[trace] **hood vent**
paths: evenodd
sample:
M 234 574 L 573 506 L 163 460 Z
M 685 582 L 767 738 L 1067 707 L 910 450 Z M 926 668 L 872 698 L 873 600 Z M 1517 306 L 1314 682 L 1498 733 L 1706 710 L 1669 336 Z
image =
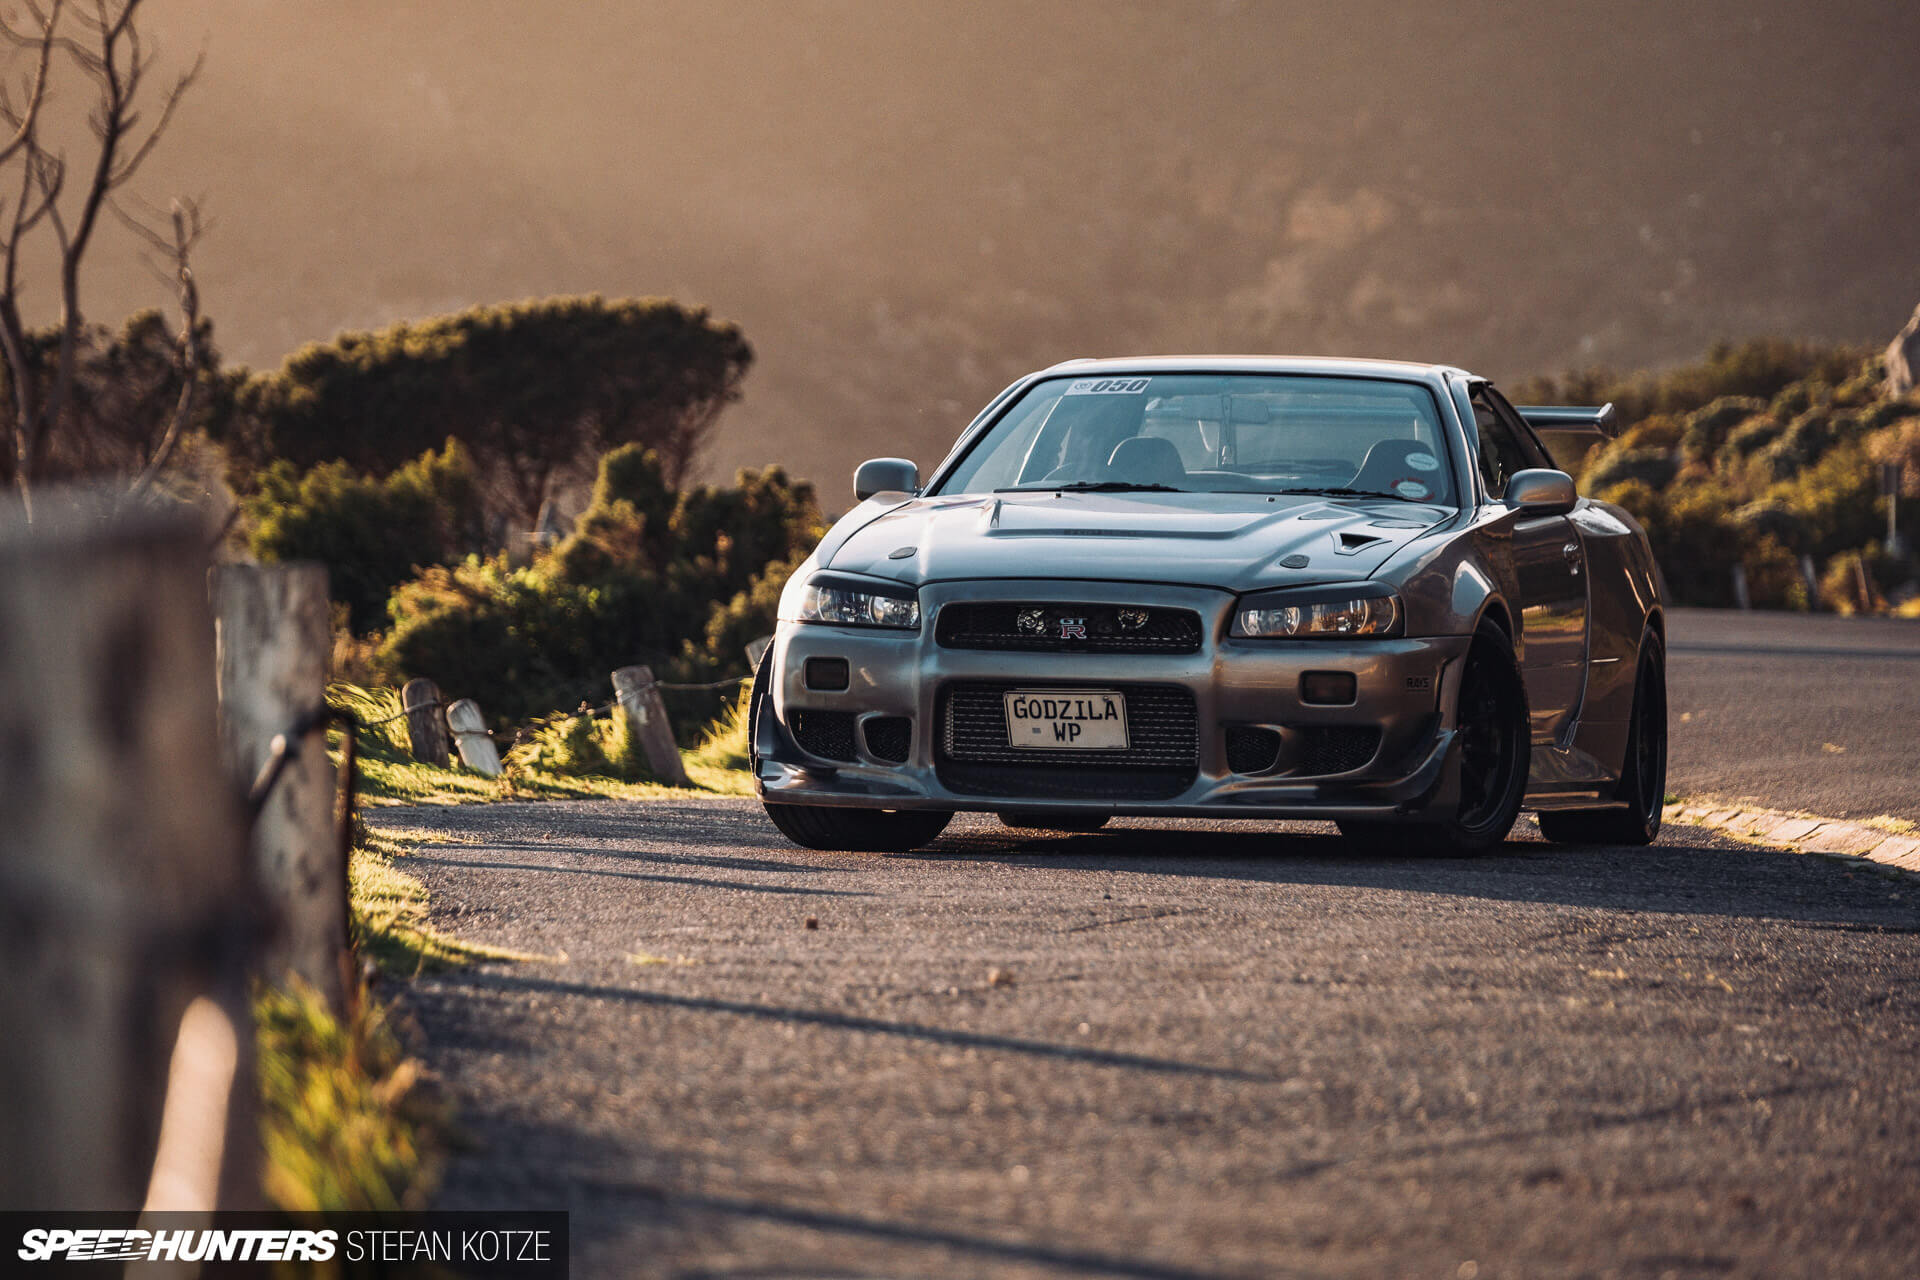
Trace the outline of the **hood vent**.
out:
M 1336 553 L 1343 555 L 1352 555 L 1365 548 L 1387 540 L 1381 536 L 1343 531 L 1336 535 Z

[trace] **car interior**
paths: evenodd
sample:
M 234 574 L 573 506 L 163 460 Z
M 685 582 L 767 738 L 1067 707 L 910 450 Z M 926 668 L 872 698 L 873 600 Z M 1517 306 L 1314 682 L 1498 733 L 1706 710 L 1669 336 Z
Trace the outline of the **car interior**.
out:
M 1072 484 L 1161 487 L 1194 492 L 1274 492 L 1296 489 L 1358 490 L 1418 502 L 1449 502 L 1452 485 L 1442 461 L 1446 456 L 1431 409 L 1419 405 L 1423 390 L 1379 383 L 1388 393 L 1286 389 L 1153 395 L 1058 395 L 1024 434 L 1031 435 L 1017 472 L 992 487 L 1014 488 Z

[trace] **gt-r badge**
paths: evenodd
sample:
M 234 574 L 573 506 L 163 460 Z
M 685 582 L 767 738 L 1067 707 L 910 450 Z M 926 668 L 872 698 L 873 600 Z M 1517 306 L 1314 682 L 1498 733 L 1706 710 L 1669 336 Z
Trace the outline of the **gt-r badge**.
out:
M 1063 640 L 1076 639 L 1083 640 L 1087 638 L 1086 622 L 1085 618 L 1061 618 L 1059 622 L 1059 638 Z

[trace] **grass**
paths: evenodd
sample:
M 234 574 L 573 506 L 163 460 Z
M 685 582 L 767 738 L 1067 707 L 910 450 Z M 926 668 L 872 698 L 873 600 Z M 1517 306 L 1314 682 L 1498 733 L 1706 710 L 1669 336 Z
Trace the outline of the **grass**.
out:
M 259 1052 L 260 1120 L 265 1159 L 262 1187 L 270 1203 L 290 1212 L 423 1209 L 437 1181 L 448 1125 L 444 1106 L 427 1086 L 420 1062 L 406 1054 L 383 1005 L 364 999 L 350 1019 L 338 1019 L 319 995 L 300 984 L 289 990 L 262 990 L 254 1006 Z
M 419 1061 L 407 1054 L 386 1006 L 363 988 L 346 1017 L 338 1016 L 317 992 L 298 982 L 286 990 L 262 989 L 253 1002 L 259 1055 L 260 1120 L 265 1158 L 262 1187 L 270 1203 L 293 1212 L 414 1210 L 427 1207 L 452 1135 L 451 1120 Z M 485 959 L 521 959 L 513 952 L 459 940 L 432 928 L 427 921 L 428 895 L 420 881 L 400 868 L 419 842 L 449 838 L 429 833 L 360 827 L 349 861 L 350 934 L 356 954 L 387 975 L 405 977 Z
M 746 773 L 745 696 L 730 707 L 698 747 L 681 755 L 694 788 L 671 787 L 648 779 L 621 721 L 562 714 L 533 725 L 527 739 L 505 752 L 503 776 L 493 779 L 458 765 L 442 768 L 413 761 L 408 740 L 398 691 L 339 684 L 329 687 L 329 702 L 354 713 L 364 723 L 357 740 L 358 786 L 361 801 L 370 806 L 427 804 L 450 805 L 517 800 L 601 799 L 654 800 L 705 794 L 752 795 L 752 778 Z M 331 737 L 337 755 L 339 734 Z
M 368 828 L 362 825 L 349 864 L 351 935 L 356 952 L 389 975 L 405 976 L 457 966 L 477 960 L 529 958 L 511 951 L 465 942 L 433 929 L 427 922 L 428 894 L 421 882 L 395 865 L 423 840 L 445 840 L 441 836 Z

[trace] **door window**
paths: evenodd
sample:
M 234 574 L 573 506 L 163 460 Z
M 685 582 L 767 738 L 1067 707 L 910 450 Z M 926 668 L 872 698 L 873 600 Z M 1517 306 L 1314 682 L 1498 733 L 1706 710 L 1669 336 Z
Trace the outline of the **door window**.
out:
M 1488 495 L 1496 499 L 1504 497 L 1507 481 L 1518 471 L 1548 464 L 1534 457 L 1519 428 L 1501 412 L 1505 402 L 1483 385 L 1473 391 L 1472 398 L 1478 436 L 1477 462 Z

